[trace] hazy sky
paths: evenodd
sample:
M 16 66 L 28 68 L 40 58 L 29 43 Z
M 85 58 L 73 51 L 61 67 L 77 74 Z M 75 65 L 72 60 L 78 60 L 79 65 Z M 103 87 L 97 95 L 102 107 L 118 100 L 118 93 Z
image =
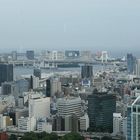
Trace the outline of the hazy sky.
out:
M 0 0 L 0 50 L 4 50 L 6 48 L 9 50 L 13 49 L 17 49 L 21 51 L 28 48 L 33 49 L 42 48 L 50 50 L 55 49 L 55 50 L 70 49 L 90 49 L 94 51 L 103 50 L 114 51 L 112 50 L 120 51 L 122 48 L 122 51 L 127 51 L 140 50 L 140 0 Z

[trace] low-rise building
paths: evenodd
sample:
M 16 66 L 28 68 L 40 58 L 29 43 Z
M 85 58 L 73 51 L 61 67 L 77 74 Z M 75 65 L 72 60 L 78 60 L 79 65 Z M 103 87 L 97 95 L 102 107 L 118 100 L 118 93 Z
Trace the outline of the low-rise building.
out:
M 113 134 L 115 135 L 121 132 L 121 128 L 122 118 L 121 113 L 113 113 Z
M 89 127 L 89 118 L 87 114 L 83 115 L 85 116 L 80 117 L 80 130 L 83 131 L 87 131 L 87 130 Z
M 22 118 L 18 119 L 18 130 L 21 131 L 27 132 L 34 131 L 36 128 L 36 119 L 33 117 L 29 118 L 31 117 L 25 117 L 27 118 L 21 117 Z
M 41 119 L 37 121 L 37 131 L 42 132 L 44 131 L 50 133 L 52 132 L 52 124 L 49 122 L 47 122 L 46 117 L 45 119 Z

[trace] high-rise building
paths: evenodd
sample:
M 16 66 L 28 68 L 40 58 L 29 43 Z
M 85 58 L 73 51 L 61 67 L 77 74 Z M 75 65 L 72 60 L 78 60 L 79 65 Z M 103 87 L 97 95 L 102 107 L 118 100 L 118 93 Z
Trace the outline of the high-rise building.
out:
M 39 78 L 34 76 L 31 76 L 30 79 L 30 89 L 37 89 L 39 86 Z
M 51 80 L 51 96 L 53 96 L 57 93 L 60 93 L 61 91 L 61 83 L 58 78 L 54 78 L 52 79 Z
M 21 96 L 23 92 L 27 92 L 29 89 L 29 81 L 24 79 L 18 79 L 20 80 L 16 80 L 15 83 L 16 88 L 16 92 L 19 97 L 20 94 Z
M 135 69 L 136 58 L 130 53 L 128 54 L 127 55 L 127 70 L 128 74 L 133 74 Z
M 140 59 L 137 59 L 136 61 L 135 68 L 135 72 L 137 76 L 140 76 Z
M 56 116 L 58 115 L 54 116 L 53 115 L 52 124 L 52 130 L 55 131 L 65 131 L 65 122 L 64 117 L 60 116 Z
M 91 79 L 93 76 L 93 66 L 91 65 L 85 65 L 81 67 L 81 77 L 83 78 L 87 78 Z
M 33 74 L 34 76 L 39 78 L 40 80 L 41 78 L 41 69 L 35 68 Z
M 139 140 L 140 138 L 140 95 L 132 104 L 128 106 L 127 111 L 127 140 Z
M 94 92 L 93 93 L 93 94 L 88 96 L 88 114 L 90 123 L 88 124 L 90 124 L 90 128 L 94 130 L 95 128 L 95 132 L 97 130 L 103 132 L 101 131 L 113 132 L 113 114 L 116 110 L 116 96 L 113 94 L 109 94 L 106 92 L 104 92 L 100 93 L 96 91 Z
M 44 97 L 39 98 L 35 97 L 30 97 L 29 102 L 29 116 L 31 117 L 35 117 L 38 121 L 39 118 L 43 118 L 51 116 L 50 115 L 50 98 L 49 97 L 43 98 Z
M 60 83 L 59 79 L 54 78 L 52 79 L 47 79 L 46 82 L 46 96 L 48 97 L 53 96 L 57 93 L 60 93 L 61 91 L 61 81 Z
M 33 89 L 33 76 L 31 74 L 29 81 L 29 89 Z
M 26 51 L 26 55 L 27 59 L 32 60 L 34 60 L 34 51 L 32 50 L 28 50 L 30 51 Z
M 8 81 L 6 82 L 13 81 L 13 65 L 11 64 L 0 64 L 0 85 L 1 87 L 2 82 Z
M 6 82 L 4 82 L 3 84 L 2 82 L 2 87 L 1 91 L 3 95 L 7 95 L 11 94 L 11 84 L 10 84 Z
M 33 76 L 33 89 L 37 89 L 39 86 L 39 78 L 34 76 Z
M 1 90 L 3 95 L 7 95 L 12 94 L 14 95 L 15 91 L 16 92 L 14 83 L 12 82 L 4 82 L 3 84 L 2 82 L 1 88 L 2 86 Z
M 66 50 L 65 53 L 65 58 L 68 59 L 76 59 L 80 57 L 80 52 L 75 50 Z
M 51 81 L 52 80 L 48 79 L 46 81 L 46 97 L 51 97 Z
M 54 116 L 53 119 L 52 123 L 53 129 L 53 131 L 70 131 L 77 132 L 79 129 L 78 121 L 78 117 L 74 114 L 70 114 L 72 115 L 60 116 Z
M 67 96 L 69 97 L 59 98 L 57 101 L 58 114 L 61 116 L 65 116 L 75 114 L 79 119 L 81 116 L 81 98 L 79 97 L 75 97 Z

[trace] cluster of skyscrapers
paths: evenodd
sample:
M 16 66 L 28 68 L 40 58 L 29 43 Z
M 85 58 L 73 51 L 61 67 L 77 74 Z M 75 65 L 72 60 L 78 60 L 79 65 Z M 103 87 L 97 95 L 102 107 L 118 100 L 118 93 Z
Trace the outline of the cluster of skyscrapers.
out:
M 120 65 L 118 65 L 118 60 L 114 66 L 115 61 L 109 63 L 109 67 L 105 69 L 106 66 L 99 64 L 101 69 L 94 74 L 93 71 L 95 66 L 89 63 L 84 64 L 80 66 L 79 71 L 59 71 L 51 73 L 47 73 L 47 75 L 43 75 L 41 68 L 34 67 L 31 75 L 24 75 L 14 80 L 14 70 L 15 66 L 6 62 L 0 64 L 0 84 L 1 88 L 0 109 L 0 130 L 10 132 L 17 131 L 23 133 L 33 131 L 41 132 L 44 131 L 48 132 L 65 133 L 72 132 L 70 131 L 78 132 L 88 139 L 96 137 L 107 136 L 118 139 L 138 140 L 140 136 L 140 72 L 140 61 L 131 54 L 127 54 L 127 61 L 120 61 Z M 79 56 L 79 52 L 64 52 L 70 57 Z M 33 52 L 29 51 L 27 54 L 31 56 L 30 61 L 33 57 Z

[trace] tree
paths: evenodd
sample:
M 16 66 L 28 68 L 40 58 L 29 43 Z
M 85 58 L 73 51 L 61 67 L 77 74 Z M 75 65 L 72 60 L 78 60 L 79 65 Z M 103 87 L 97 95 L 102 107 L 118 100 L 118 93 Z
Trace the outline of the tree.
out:
M 94 140 L 99 140 L 101 139 L 97 137 L 93 137 Z
M 62 137 L 61 140 L 84 140 L 84 136 L 83 138 L 80 134 L 74 132 L 70 132 L 72 133 L 69 133 Z
M 26 133 L 25 133 L 23 137 L 22 136 L 21 140 L 58 140 L 58 135 L 56 133 L 52 133 L 50 134 L 45 132 L 37 133 L 32 132 L 28 132 Z M 16 139 L 11 139 L 14 140 Z
M 13 134 L 11 134 L 9 140 L 17 140 L 17 136 Z
M 52 133 L 50 134 L 46 134 L 45 138 L 44 136 L 43 139 L 44 140 L 58 140 L 58 135 L 56 133 Z
M 38 138 L 37 137 L 29 136 L 23 136 L 21 140 L 38 140 Z
M 23 140 L 38 140 L 38 135 L 36 133 L 32 132 L 29 132 L 25 133 L 25 135 L 20 139 Z
M 58 135 L 55 133 L 51 133 L 50 136 L 50 140 L 58 140 Z
M 39 133 L 37 133 L 37 135 L 38 139 L 42 139 L 49 136 L 50 134 L 45 132 L 44 130 L 43 132 Z
M 112 140 L 112 138 L 107 136 L 105 136 L 100 139 L 102 140 Z

